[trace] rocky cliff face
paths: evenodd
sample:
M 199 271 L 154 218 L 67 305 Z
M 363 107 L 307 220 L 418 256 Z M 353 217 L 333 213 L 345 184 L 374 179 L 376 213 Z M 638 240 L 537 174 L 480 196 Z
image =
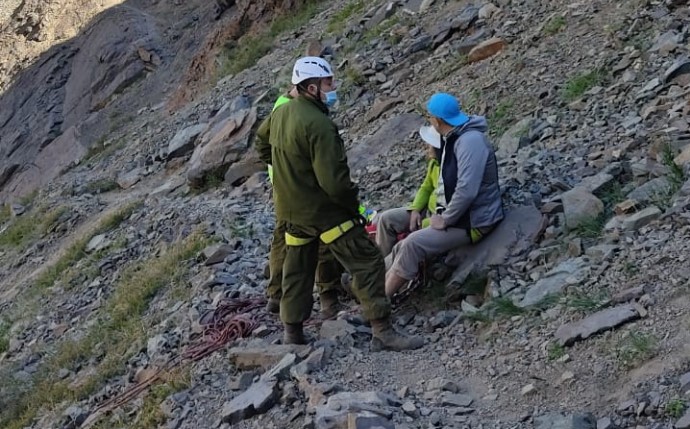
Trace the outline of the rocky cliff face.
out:
M 0 45 L 0 50 L 10 58 L 3 76 L 8 80 L 22 64 L 29 63 L 5 89 L 0 97 L 0 200 L 22 196 L 48 183 L 62 171 L 79 162 L 91 147 L 120 125 L 114 118 L 132 117 L 140 109 L 154 106 L 168 97 L 170 108 L 180 107 L 197 96 L 215 78 L 216 58 L 223 45 L 262 25 L 276 14 L 294 7 L 299 3 L 289 0 L 241 2 L 225 12 L 221 21 L 214 21 L 214 8 L 210 1 L 174 2 L 131 1 L 98 3 L 104 9 L 88 22 L 76 21 L 67 19 L 68 12 L 83 5 L 77 3 L 26 1 L 20 3 L 2 27 L 6 37 L 22 40 L 16 48 Z M 51 44 L 55 44 L 39 54 L 39 48 L 24 53 L 25 60 L 12 59 L 12 53 L 21 43 Z M 96 4 L 85 2 L 86 11 L 97 12 Z M 59 26 L 70 27 L 57 37 Z M 70 31 L 80 33 L 69 39 Z

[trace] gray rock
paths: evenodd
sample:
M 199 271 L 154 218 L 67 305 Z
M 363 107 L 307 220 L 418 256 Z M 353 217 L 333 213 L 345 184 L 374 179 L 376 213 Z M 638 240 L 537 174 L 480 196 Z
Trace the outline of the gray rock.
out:
M 116 181 L 122 189 L 128 189 L 132 187 L 140 181 L 143 175 L 143 168 L 135 168 L 128 172 L 118 176 Z
M 457 384 L 444 378 L 438 377 L 427 381 L 426 386 L 427 391 L 448 391 L 453 393 L 457 393 L 460 390 Z
M 473 403 L 474 399 L 470 395 L 462 394 L 457 394 L 445 393 L 442 398 L 442 406 L 463 407 L 469 407 Z
M 430 319 L 430 323 L 432 327 L 436 329 L 445 327 L 452 323 L 454 319 L 458 316 L 459 312 L 451 310 L 444 310 L 438 312 L 435 316 Z
M 409 401 L 405 401 L 401 407 L 404 413 L 414 418 L 416 418 L 417 417 L 419 413 L 417 408 L 414 403 L 415 402 Z
M 634 305 L 628 304 L 606 309 L 586 317 L 584 319 L 561 326 L 556 332 L 555 336 L 561 346 L 571 345 L 577 341 L 585 339 L 593 335 L 603 331 L 615 328 L 627 322 L 641 318 L 640 314 Z
M 395 12 L 399 2 L 387 2 L 377 9 L 375 13 L 365 24 L 365 29 L 369 30 L 375 27 L 381 23 L 385 20 L 391 17 Z
M 570 229 L 575 228 L 585 221 L 598 217 L 604 211 L 604 203 L 583 187 L 577 187 L 564 193 L 561 196 L 566 223 L 566 226 Z
M 435 0 L 422 0 L 420 5 L 419 6 L 418 10 L 421 14 L 422 13 L 426 11 L 433 5 Z
M 603 172 L 585 178 L 577 185 L 583 187 L 596 196 L 601 196 L 602 191 L 614 180 L 614 176 L 608 173 Z
M 671 188 L 671 185 L 666 177 L 661 177 L 650 180 L 628 194 L 625 198 L 634 200 L 640 203 L 646 203 L 651 201 L 659 195 L 663 195 L 669 192 Z
M 673 425 L 677 429 L 690 429 L 690 409 L 689 409 L 687 410 L 686 410 L 684 415 Z
M 535 284 L 528 289 L 522 301 L 517 304 L 521 307 L 526 307 L 538 304 L 549 296 L 561 294 L 567 286 L 577 284 L 584 280 L 588 273 L 588 263 L 582 258 L 576 258 L 564 261 L 547 273 Z
M 251 386 L 244 392 L 230 401 L 225 403 L 222 409 L 221 416 L 224 423 L 236 424 L 241 421 L 266 412 L 274 405 L 279 394 L 278 383 L 274 378 L 273 380 L 261 380 Z
M 168 343 L 166 336 L 162 334 L 159 334 L 149 339 L 147 343 L 147 355 L 152 359 L 153 359 L 163 353 L 164 350 Z
M 619 246 L 607 244 L 601 244 L 594 246 L 590 247 L 585 250 L 585 255 L 598 260 L 603 261 L 611 259 L 613 255 L 619 248 Z
M 333 340 L 335 341 L 349 337 L 355 333 L 355 328 L 351 325 L 345 320 L 339 319 L 341 320 L 328 320 L 324 321 L 321 327 L 320 332 L 320 338 Z
M 503 134 L 498 143 L 498 148 L 496 155 L 500 158 L 504 158 L 517 153 L 521 146 L 521 140 L 527 136 L 531 124 L 533 120 L 530 116 L 522 119 L 513 125 Z
M 167 155 L 167 159 L 171 159 L 186 156 L 194 150 L 195 146 L 195 141 L 200 134 L 205 131 L 208 125 L 204 123 L 186 128 L 178 132 L 168 144 Z
M 361 144 L 353 145 L 348 151 L 347 155 L 349 164 L 353 170 L 363 169 L 369 166 L 371 159 L 379 155 L 390 153 L 391 149 L 398 142 L 406 140 L 409 135 L 418 131 L 419 127 L 424 124 L 424 119 L 419 115 L 415 113 L 409 113 L 390 118 L 376 133 Z
M 288 374 L 291 367 L 297 363 L 297 355 L 293 353 L 288 353 L 282 358 L 280 362 L 270 370 L 264 374 L 261 378 L 266 380 L 273 379 L 284 380 Z
M 110 240 L 107 240 L 105 234 L 100 234 L 91 238 L 85 247 L 85 251 L 88 253 L 101 250 L 107 248 L 111 244 Z
M 500 9 L 492 3 L 486 3 L 479 9 L 478 16 L 479 19 L 485 19 L 483 20 L 489 19 L 496 13 L 500 10 Z
M 380 416 L 374 416 L 367 414 L 351 414 L 348 415 L 347 425 L 347 429 L 395 429 L 396 427 L 394 423 L 388 419 Z
M 596 421 L 593 415 L 589 413 L 575 414 L 553 413 L 549 413 L 544 415 L 539 416 L 534 419 L 534 425 L 535 429 L 596 429 Z
M 226 257 L 234 252 L 234 247 L 227 244 L 215 244 L 205 248 L 202 252 L 202 254 L 206 259 L 204 263 L 207 266 L 214 265 L 220 263 L 224 261 Z
M 611 420 L 609 417 L 605 417 L 598 420 L 597 421 L 596 425 L 596 429 L 612 429 L 613 425 Z
M 682 391 L 686 391 L 690 386 L 690 372 L 689 372 L 687 373 L 686 373 L 681 376 L 679 381 L 680 385 Z
M 380 392 L 370 391 L 364 392 L 340 392 L 333 395 L 328 398 L 327 405 L 329 409 L 337 411 L 348 410 L 359 410 L 363 409 L 362 405 L 370 405 L 382 407 L 390 405 L 391 399 L 389 396 Z
M 228 353 L 230 362 L 241 370 L 246 370 L 258 368 L 268 370 L 273 367 L 284 358 L 287 354 L 292 353 L 298 354 L 306 348 L 306 346 L 296 345 L 269 345 L 260 340 L 251 343 L 245 346 L 231 348 Z
M 612 302 L 617 304 L 621 303 L 625 303 L 639 298 L 645 294 L 644 286 L 640 286 L 638 287 L 630 288 L 622 291 L 613 296 L 611 299 Z
M 241 390 L 245 390 L 252 384 L 255 374 L 252 372 L 243 372 L 229 381 L 228 387 L 232 390 L 235 391 Z
M 462 31 L 466 31 L 477 20 L 479 16 L 479 8 L 470 4 L 469 6 L 465 7 L 459 16 L 452 20 L 452 27 L 456 30 Z
M 652 206 L 635 213 L 622 219 L 621 224 L 622 229 L 626 231 L 635 231 L 639 229 L 660 217 L 662 213 L 658 207 Z
M 664 82 L 668 82 L 682 75 L 690 74 L 690 61 L 686 58 L 681 58 L 675 62 L 665 71 L 664 76 Z
M 63 416 L 68 418 L 73 426 L 77 427 L 83 423 L 86 419 L 89 414 L 87 411 L 75 405 L 72 405 L 63 412 Z
M 26 209 L 25 208 L 22 204 L 16 203 L 12 203 L 10 206 L 10 212 L 12 216 L 16 217 L 20 216 L 25 213 Z

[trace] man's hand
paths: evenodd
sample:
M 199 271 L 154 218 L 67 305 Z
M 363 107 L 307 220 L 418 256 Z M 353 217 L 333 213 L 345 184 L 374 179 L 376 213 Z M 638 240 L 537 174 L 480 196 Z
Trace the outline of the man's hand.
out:
M 433 214 L 430 221 L 430 226 L 435 229 L 440 230 L 445 230 L 447 226 L 444 218 L 441 215 Z
M 417 230 L 421 227 L 422 221 L 422 216 L 420 212 L 416 210 L 414 210 L 410 212 L 410 219 L 409 228 L 411 232 L 413 232 Z

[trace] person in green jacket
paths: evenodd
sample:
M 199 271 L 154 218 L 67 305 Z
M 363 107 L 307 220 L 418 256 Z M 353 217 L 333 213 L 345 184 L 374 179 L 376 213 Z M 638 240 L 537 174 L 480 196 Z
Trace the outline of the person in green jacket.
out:
M 370 321 L 372 329 L 372 350 L 390 349 L 396 351 L 422 347 L 425 341 L 420 337 L 410 337 L 395 330 L 390 322 L 391 306 L 384 290 L 385 268 L 383 257 L 364 229 L 364 220 L 359 214 L 358 189 L 351 179 L 344 144 L 336 126 L 329 116 L 329 107 L 337 98 L 332 67 L 320 57 L 305 57 L 297 60 L 293 69 L 292 83 L 297 86 L 299 96 L 277 109 L 260 125 L 257 135 L 264 141 L 270 141 L 274 175 L 274 197 L 277 219 L 286 222 L 286 257 L 283 267 L 282 295 L 280 303 L 280 315 L 284 328 L 283 342 L 287 344 L 303 344 L 307 342 L 302 325 L 310 316 L 312 305 L 312 291 L 321 243 L 326 247 L 354 278 L 352 289 L 361 304 L 364 317 Z
M 340 281 L 343 269 L 333 256 L 322 245 L 315 281 L 316 288 L 319 294 L 319 299 L 321 314 L 324 319 L 333 319 L 341 308 L 338 298 L 340 287 Z M 285 258 L 286 248 L 285 241 L 286 223 L 277 219 L 276 220 L 269 256 L 269 281 L 266 289 L 267 301 L 266 310 L 275 314 L 279 313 L 282 290 L 283 266 Z M 270 142 L 259 138 L 255 144 L 259 157 L 267 166 L 269 180 L 273 185 L 273 173 Z M 290 91 L 280 95 L 274 104 L 272 112 L 286 104 L 299 95 L 297 88 L 293 85 Z M 320 56 L 324 50 L 318 41 L 312 40 L 307 45 L 306 56 Z
M 422 126 L 419 132 L 421 137 L 427 144 L 427 156 L 428 160 L 425 178 L 417 192 L 411 205 L 407 207 L 385 210 L 376 219 L 376 241 L 384 257 L 388 256 L 396 243 L 399 234 L 412 232 L 429 226 L 430 218 L 436 211 L 436 190 L 438 186 L 440 171 L 440 160 L 441 136 L 431 126 Z

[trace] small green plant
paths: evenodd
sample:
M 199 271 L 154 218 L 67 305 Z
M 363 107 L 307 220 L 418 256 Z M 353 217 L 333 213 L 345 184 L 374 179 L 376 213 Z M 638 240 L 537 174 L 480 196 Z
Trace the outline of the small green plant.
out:
M 600 293 L 594 295 L 582 292 L 576 292 L 569 296 L 566 301 L 568 306 L 579 311 L 589 311 L 598 310 L 608 303 L 608 295 L 603 291 L 598 292 Z
M 616 354 L 619 364 L 625 368 L 632 368 L 649 359 L 656 353 L 657 339 L 652 335 L 639 332 L 631 332 L 621 340 L 616 350 Z
M 67 209 L 64 207 L 60 207 L 46 212 L 40 209 L 36 209 L 33 214 L 26 214 L 16 218 L 12 222 L 0 235 L 0 248 L 13 248 L 20 251 L 24 249 L 38 238 L 48 233 Z
M 300 9 L 276 16 L 273 20 L 269 29 L 255 34 L 246 34 L 238 40 L 227 44 L 220 61 L 219 76 L 234 75 L 253 66 L 263 57 L 271 51 L 275 39 L 286 31 L 295 29 L 305 24 L 319 12 L 324 4 L 323 0 L 307 0 Z
M 514 102 L 511 100 L 503 100 L 497 104 L 493 112 L 490 116 L 490 130 L 494 136 L 502 136 L 510 126 L 514 118 L 513 110 L 514 106 Z
M 437 81 L 448 77 L 454 73 L 468 63 L 468 56 L 460 53 L 454 53 L 453 55 L 440 65 L 433 77 L 432 81 Z
M 612 181 L 603 188 L 600 192 L 600 199 L 604 204 L 606 208 L 610 210 L 617 204 L 625 200 L 626 196 L 623 190 L 621 183 L 617 181 Z
M 8 337 L 10 326 L 6 321 L 0 321 L 0 354 L 6 352 L 9 348 L 9 339 Z
M 623 267 L 623 271 L 627 274 L 630 275 L 634 275 L 638 273 L 639 271 L 639 267 L 634 263 L 630 261 L 626 261 Z
M 685 401 L 679 398 L 674 398 L 667 403 L 665 409 L 665 413 L 670 417 L 676 419 L 680 418 L 683 414 L 686 407 Z
M 5 203 L 5 205 L 0 206 L 0 225 L 4 224 L 7 221 L 11 218 L 11 210 L 9 205 Z
M 339 33 L 343 31 L 349 20 L 352 16 L 361 12 L 367 3 L 363 0 L 353 0 L 346 4 L 345 7 L 334 14 L 329 21 L 326 31 L 329 33 Z
M 34 281 L 39 291 L 52 286 L 62 275 L 66 271 L 79 261 L 86 256 L 86 247 L 88 243 L 93 236 L 107 232 L 119 226 L 121 222 L 128 218 L 141 204 L 141 200 L 124 207 L 101 220 L 93 233 L 77 241 L 69 247 L 56 263 L 46 268 L 39 277 Z
M 548 346 L 547 353 L 547 357 L 549 361 L 554 361 L 559 359 L 564 356 L 566 352 L 564 347 L 557 343 L 552 343 Z
M 566 82 L 562 95 L 566 102 L 571 102 L 576 100 L 582 96 L 586 92 L 592 88 L 600 84 L 604 81 L 605 73 L 600 69 L 596 69 L 575 76 Z
M 595 239 L 601 237 L 603 229 L 606 223 L 606 216 L 602 214 L 603 215 L 589 217 L 582 219 L 578 225 L 574 228 L 572 230 L 573 233 L 580 237 L 585 238 Z
M 662 162 L 669 170 L 668 179 L 674 189 L 674 193 L 683 185 L 686 179 L 685 173 L 682 167 L 675 163 L 674 158 L 675 158 L 673 149 L 670 144 L 666 144 L 662 152 Z
M 559 32 L 564 28 L 566 24 L 566 19 L 562 16 L 555 16 L 548 21 L 543 28 L 544 33 L 548 35 L 553 35 Z
M 489 303 L 489 308 L 492 312 L 498 316 L 503 317 L 510 317 L 523 314 L 527 311 L 524 308 L 518 307 L 510 298 L 502 297 L 492 299 Z

